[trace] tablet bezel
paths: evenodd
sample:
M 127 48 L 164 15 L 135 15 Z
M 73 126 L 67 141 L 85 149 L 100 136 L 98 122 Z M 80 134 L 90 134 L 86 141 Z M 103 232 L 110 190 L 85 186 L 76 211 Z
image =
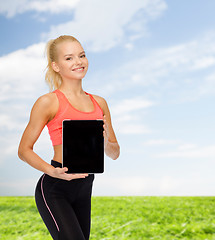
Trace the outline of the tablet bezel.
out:
M 103 128 L 103 123 L 104 125 L 103 119 L 89 120 L 76 120 L 66 119 L 62 121 L 62 167 L 65 167 L 64 160 L 64 134 L 64 124 L 68 124 L 68 122 L 77 122 L 82 123 L 87 122 L 87 124 L 90 124 L 90 122 L 94 122 L 93 125 L 96 122 L 101 122 L 100 126 L 98 123 L 98 126 L 100 129 L 102 125 L 101 134 L 99 137 L 101 137 L 103 141 L 99 140 L 99 144 L 102 144 L 101 148 L 99 153 L 101 154 L 101 166 L 99 167 L 99 171 L 98 169 L 94 171 L 84 171 L 86 172 L 80 171 L 73 171 L 70 169 L 69 168 L 72 166 L 66 166 L 69 170 L 68 171 L 67 173 L 77 174 L 80 173 L 97 174 L 103 173 L 104 171 L 104 145 Z

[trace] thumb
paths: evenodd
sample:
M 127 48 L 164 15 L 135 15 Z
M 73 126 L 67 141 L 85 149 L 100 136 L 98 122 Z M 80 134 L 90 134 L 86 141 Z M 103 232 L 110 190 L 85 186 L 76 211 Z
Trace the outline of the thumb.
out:
M 69 170 L 67 169 L 69 168 L 65 167 L 61 169 L 64 171 L 62 172 L 67 172 Z
M 58 172 L 61 173 L 61 174 L 66 172 L 67 170 L 68 172 L 68 168 L 64 167 L 65 168 L 58 168 Z

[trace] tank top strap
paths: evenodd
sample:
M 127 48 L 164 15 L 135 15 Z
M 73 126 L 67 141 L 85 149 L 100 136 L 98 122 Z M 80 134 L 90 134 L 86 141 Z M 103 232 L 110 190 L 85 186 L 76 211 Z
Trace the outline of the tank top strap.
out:
M 95 102 L 96 102 L 92 95 L 90 93 L 86 92 L 84 93 L 88 95 L 89 95 L 92 101 Z
M 57 95 L 58 99 L 63 99 L 63 97 L 60 91 L 60 90 L 57 89 L 52 92 L 55 93 Z
M 67 98 L 66 100 L 63 94 L 60 90 L 56 89 L 56 90 L 52 92 L 55 93 L 58 99 L 59 105 L 59 107 L 58 112 L 62 112 L 66 107 L 70 107 L 68 105 Z
M 91 94 L 87 92 L 85 92 L 86 94 L 90 96 L 90 97 L 93 102 L 93 104 L 103 112 L 103 110 L 101 108 L 99 104 L 95 99 L 92 94 Z
M 67 102 L 64 95 L 63 94 L 60 90 L 56 89 L 56 90 L 52 92 L 56 94 L 59 101 L 60 106 L 62 104 L 60 103 L 66 104 Z

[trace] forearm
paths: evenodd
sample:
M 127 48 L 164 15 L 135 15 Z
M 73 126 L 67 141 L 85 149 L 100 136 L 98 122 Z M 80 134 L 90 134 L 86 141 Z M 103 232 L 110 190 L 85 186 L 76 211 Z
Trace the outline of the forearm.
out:
M 69 170 L 66 167 L 62 168 L 56 167 L 58 168 L 54 168 L 54 167 L 43 160 L 31 149 L 24 150 L 24 151 L 19 149 L 18 155 L 20 159 L 26 162 L 33 167 L 38 170 L 44 172 L 44 173 L 49 175 L 52 177 L 61 179 L 65 180 L 70 181 L 74 179 L 84 178 L 88 176 L 88 174 L 69 174 L 65 173 Z
M 106 155 L 114 160 L 115 160 L 119 157 L 120 153 L 120 147 L 118 143 L 116 142 L 111 142 L 107 140 L 107 142 L 105 142 L 105 149 L 104 147 L 105 153 Z
M 19 158 L 30 165 L 31 166 L 36 169 L 49 175 L 52 175 L 52 173 L 54 169 L 55 168 L 46 162 L 36 154 L 33 150 L 34 149 L 29 148 L 27 149 L 19 149 L 18 154 Z

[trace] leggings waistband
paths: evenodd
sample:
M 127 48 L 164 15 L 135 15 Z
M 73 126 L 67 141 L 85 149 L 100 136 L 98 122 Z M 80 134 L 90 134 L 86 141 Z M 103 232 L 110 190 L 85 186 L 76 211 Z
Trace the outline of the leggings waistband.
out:
M 55 168 L 58 167 L 62 167 L 62 163 L 58 162 L 54 160 L 51 160 L 51 165 L 55 167 Z

